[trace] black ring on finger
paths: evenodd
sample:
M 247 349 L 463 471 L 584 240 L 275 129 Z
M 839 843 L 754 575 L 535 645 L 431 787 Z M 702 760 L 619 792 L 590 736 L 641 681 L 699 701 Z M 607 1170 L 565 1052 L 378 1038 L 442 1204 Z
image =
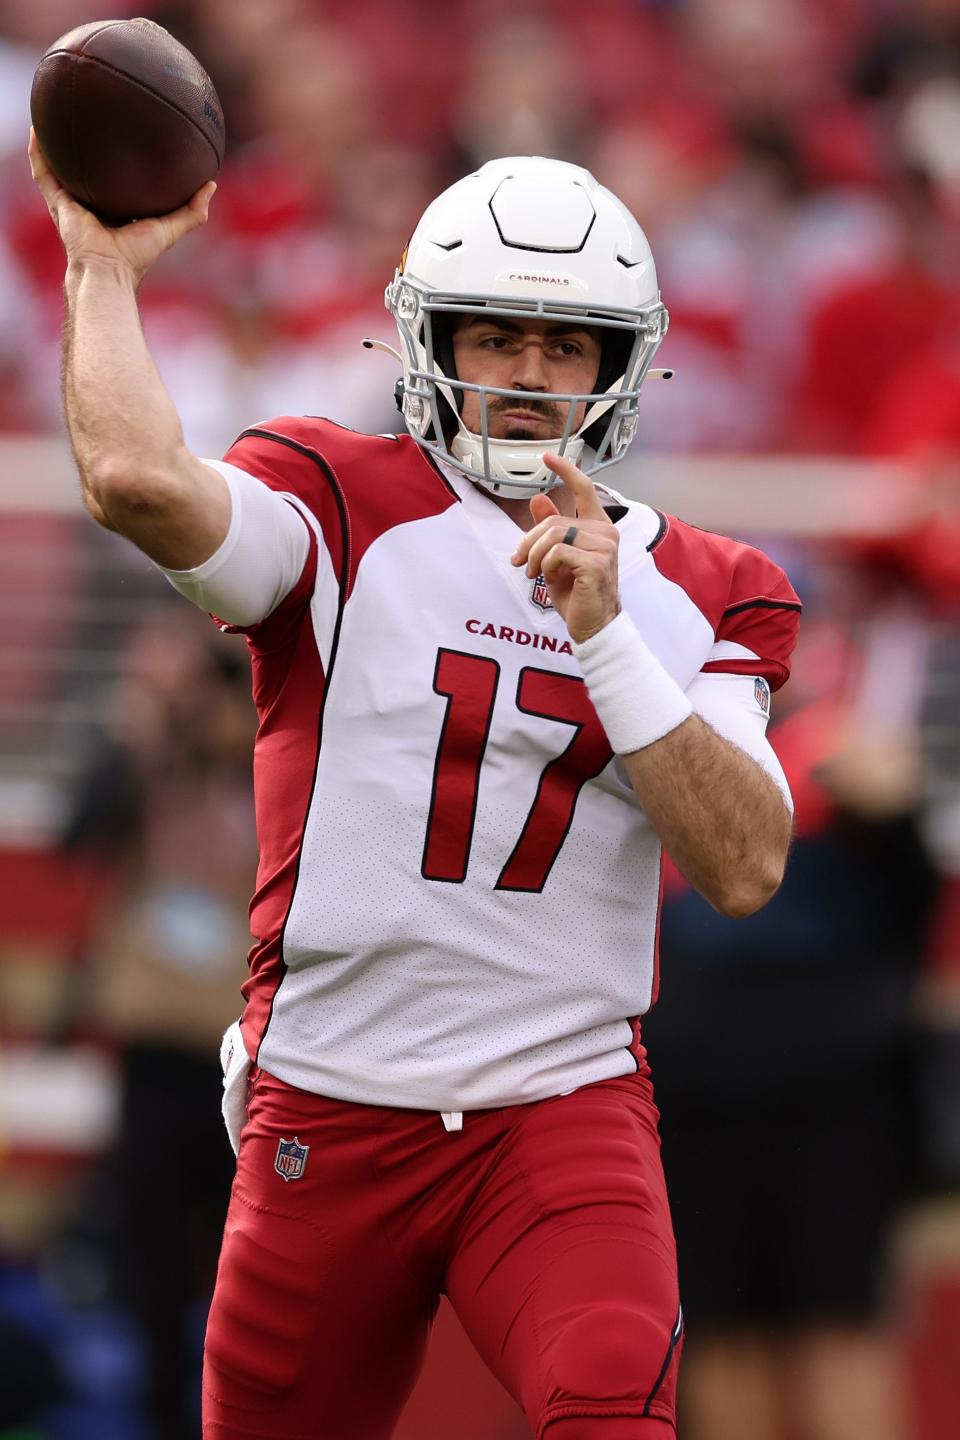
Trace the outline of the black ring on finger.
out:
M 576 526 L 571 525 L 566 532 L 562 543 L 566 545 L 572 545 L 578 532 L 578 530 Z

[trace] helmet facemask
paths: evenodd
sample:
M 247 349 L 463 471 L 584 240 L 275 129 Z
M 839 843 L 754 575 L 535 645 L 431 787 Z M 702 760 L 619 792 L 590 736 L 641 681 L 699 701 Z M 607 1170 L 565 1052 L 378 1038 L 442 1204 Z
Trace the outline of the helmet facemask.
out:
M 400 405 L 412 437 L 426 450 L 495 495 L 526 499 L 563 483 L 543 462 L 547 450 L 564 455 L 590 475 L 622 460 L 635 434 L 640 388 L 667 328 L 667 312 L 658 301 L 639 314 L 636 310 L 595 312 L 587 308 L 558 305 L 547 300 L 432 292 L 399 270 L 386 293 L 386 302 L 397 323 L 403 352 L 403 375 Z M 597 384 L 593 393 L 529 391 L 471 383 L 457 377 L 453 361 L 452 332 L 458 317 L 482 315 L 522 321 L 533 320 L 590 328 L 600 332 L 602 355 Z M 566 413 L 562 432 L 548 439 L 514 440 L 491 437 L 489 400 L 502 396 L 536 406 L 549 401 Z M 466 393 L 479 395 L 480 433 L 468 430 L 461 417 Z M 579 424 L 574 425 L 581 406 L 584 410 Z

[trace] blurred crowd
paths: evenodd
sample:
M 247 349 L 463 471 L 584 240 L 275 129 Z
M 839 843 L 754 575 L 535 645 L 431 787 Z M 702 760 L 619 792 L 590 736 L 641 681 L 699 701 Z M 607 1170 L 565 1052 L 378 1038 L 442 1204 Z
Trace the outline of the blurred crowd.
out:
M 645 414 L 641 442 L 653 450 L 891 452 L 919 446 L 936 451 L 960 439 L 957 307 L 960 266 L 960 11 L 957 0 L 456 0 L 187 0 L 133 4 L 100 6 L 100 15 L 147 12 L 196 52 L 212 75 L 226 108 L 228 153 L 208 228 L 168 256 L 143 294 L 148 334 L 195 445 L 219 451 L 251 419 L 323 407 L 347 423 L 376 430 L 391 419 L 388 360 L 359 350 L 357 335 L 383 330 L 382 289 L 425 202 L 451 180 L 496 154 L 537 153 L 580 161 L 626 200 L 650 235 L 673 324 L 662 357 L 684 380 Z M 0 4 L 0 364 L 0 427 L 56 428 L 59 248 L 27 175 L 23 154 L 29 85 L 38 56 L 57 35 L 90 15 L 76 0 L 3 0 Z
M 364 431 L 396 428 L 390 360 L 360 348 L 361 335 L 392 337 L 381 295 L 422 208 L 444 185 L 495 154 L 538 153 L 582 162 L 627 202 L 650 236 L 672 325 L 660 356 L 680 377 L 641 406 L 640 450 L 715 455 L 807 454 L 899 460 L 910 499 L 898 533 L 800 542 L 761 536 L 790 572 L 807 609 L 792 683 L 777 702 L 772 736 L 797 798 L 797 840 L 786 886 L 766 912 L 732 928 L 671 877 L 663 919 L 663 999 L 646 1029 L 660 1093 L 689 1324 L 683 1440 L 946 1440 L 960 1412 L 955 1367 L 930 1360 L 911 1394 L 890 1348 L 890 1317 L 906 1332 L 889 1240 L 906 1201 L 960 1194 L 960 71 L 959 0 L 140 0 L 98 7 L 97 18 L 143 13 L 165 25 L 204 62 L 224 102 L 229 148 L 208 225 L 166 256 L 141 291 L 145 331 L 195 452 L 219 456 L 244 426 L 279 413 L 323 413 Z M 17 1328 L 0 1214 L 0 1430 L 59 1396 L 51 1427 L 22 1433 L 74 1440 L 191 1440 L 198 1338 L 230 1166 L 217 1115 L 216 1033 L 235 1014 L 246 946 L 244 905 L 256 856 L 246 772 L 251 738 L 243 642 L 214 635 L 158 582 L 141 625 L 118 631 L 118 661 L 95 745 L 79 758 L 57 842 L 61 861 L 96 865 L 111 900 L 81 940 L 57 1039 L 92 1035 L 112 1052 L 120 1101 L 113 1153 L 81 1187 L 72 1222 L 47 1242 L 56 1257 L 75 1231 L 102 1271 L 101 1298 L 137 1319 L 139 1380 L 105 1382 L 103 1410 L 28 1335 L 53 1332 L 42 1304 Z M 93 17 L 77 0 L 0 0 L 0 434 L 58 434 L 62 251 L 25 166 L 29 86 L 39 56 L 59 34 Z M 40 588 L 84 588 L 87 570 L 49 544 L 50 522 L 26 515 Z M 0 700 L 28 682 L 8 666 Z M 483 1440 L 524 1434 L 508 1417 Z M 960 1252 L 960 1221 L 952 1214 L 946 1251 Z M 33 614 L 30 645 L 54 643 Z M 944 1428 L 938 1388 L 955 1400 Z

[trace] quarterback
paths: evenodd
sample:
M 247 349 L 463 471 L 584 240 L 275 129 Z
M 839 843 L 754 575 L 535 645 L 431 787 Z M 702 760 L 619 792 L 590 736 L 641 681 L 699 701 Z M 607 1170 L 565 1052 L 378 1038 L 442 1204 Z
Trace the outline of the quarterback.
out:
M 716 908 L 735 917 L 763 906 L 781 881 L 791 828 L 790 795 L 765 735 L 770 693 L 785 681 L 801 608 L 783 572 L 761 553 L 620 497 L 603 477 L 633 440 L 640 392 L 667 326 L 645 235 L 621 203 L 578 166 L 530 157 L 491 161 L 428 207 L 385 294 L 399 332 L 401 435 L 361 436 L 324 419 L 283 417 L 250 426 L 219 462 L 193 457 L 141 336 L 135 290 L 155 258 L 206 217 L 212 186 L 168 218 L 107 230 L 61 190 L 34 143 L 32 165 L 68 253 L 64 382 L 68 424 L 88 510 L 146 552 L 181 593 L 248 639 L 259 724 L 253 767 L 261 849 L 245 1010 L 226 1047 L 226 1120 L 239 1156 L 205 1346 L 204 1433 L 208 1440 L 388 1440 L 418 1372 L 440 1295 L 446 1293 L 481 1356 L 521 1404 L 539 1440 L 663 1440 L 675 1432 L 674 1395 L 684 1325 L 641 1017 L 655 999 L 662 848 Z

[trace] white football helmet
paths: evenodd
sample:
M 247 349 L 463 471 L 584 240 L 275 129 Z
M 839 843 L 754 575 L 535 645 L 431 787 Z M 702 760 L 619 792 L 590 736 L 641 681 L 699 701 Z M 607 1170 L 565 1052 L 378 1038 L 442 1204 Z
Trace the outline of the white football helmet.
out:
M 591 474 L 622 459 L 635 435 L 640 387 L 667 329 L 668 315 L 660 300 L 654 263 L 645 235 L 626 207 L 585 169 L 562 161 L 537 157 L 495 159 L 449 188 L 430 204 L 417 226 L 384 299 L 399 328 L 403 374 L 397 397 L 410 433 L 422 447 L 494 493 L 526 498 L 562 483 L 542 460 L 547 449 L 565 454 Z M 594 394 L 545 394 L 469 384 L 455 374 L 452 339 L 454 316 L 480 314 L 566 323 L 575 316 L 601 331 L 603 352 Z M 491 439 L 488 424 L 487 397 L 504 396 L 565 404 L 567 418 L 562 434 L 548 441 Z M 466 390 L 480 394 L 481 434 L 470 432 L 460 419 Z M 579 428 L 572 429 L 578 407 L 587 403 Z M 580 460 L 585 442 L 593 452 L 593 459 Z

